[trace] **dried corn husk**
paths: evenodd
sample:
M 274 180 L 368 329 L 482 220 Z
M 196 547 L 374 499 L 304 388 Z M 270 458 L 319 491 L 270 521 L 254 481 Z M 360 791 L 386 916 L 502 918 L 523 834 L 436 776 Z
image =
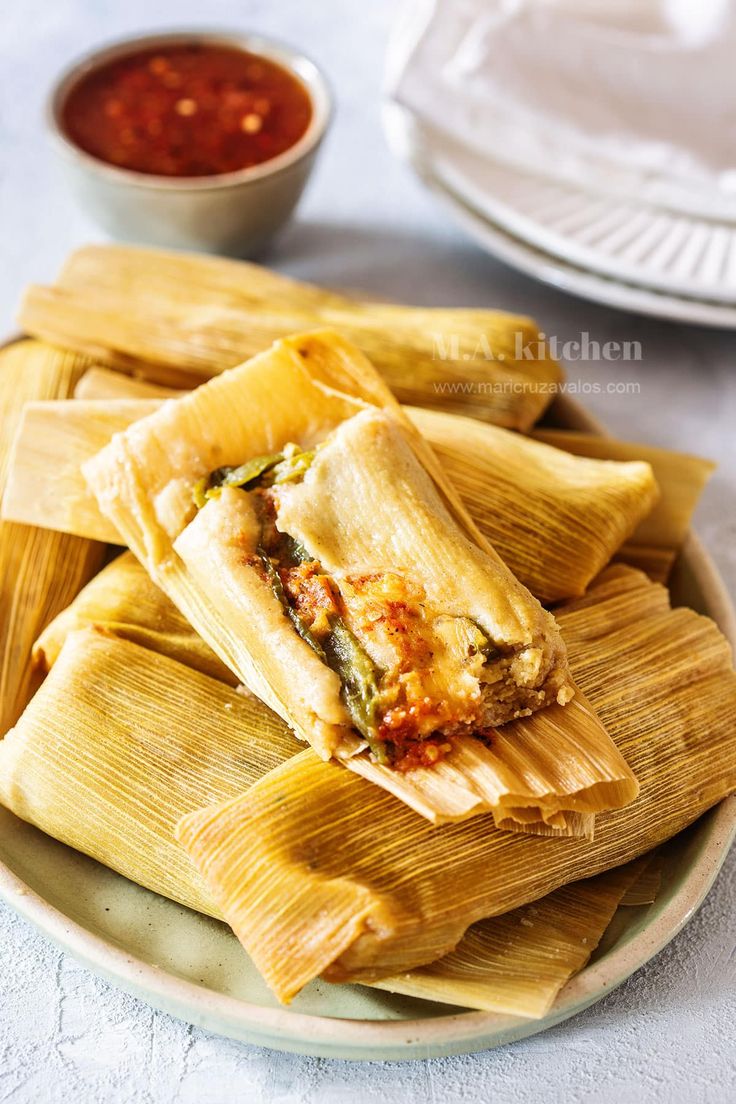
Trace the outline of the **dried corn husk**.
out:
M 639 907 L 653 903 L 657 898 L 661 889 L 662 881 L 662 865 L 655 854 L 632 882 L 621 899 L 620 904 L 627 907 Z
M 121 639 L 88 629 L 69 634 L 51 671 L 16 725 L 0 745 L 0 801 L 23 819 L 138 882 L 197 910 L 217 916 L 215 905 L 172 837 L 177 818 L 206 801 L 236 794 L 299 748 L 286 726 L 256 700 L 171 659 Z
M 74 393 L 74 398 L 84 400 L 156 399 L 179 397 L 182 392 L 112 370 L 95 366 L 87 370 L 77 384 Z
M 640 862 L 634 862 L 597 876 L 559 889 L 536 902 L 472 925 L 454 951 L 433 963 L 409 972 L 372 983 L 375 988 L 443 1003 L 522 1017 L 538 1018 L 547 1014 L 562 986 L 585 965 L 603 935 L 619 905 L 638 883 Z
M 104 549 L 88 541 L 43 529 L 2 522 L 0 526 L 0 737 L 17 718 L 35 684 L 30 662 L 31 648 L 38 633 L 72 598 L 103 561 Z M 4 490 L 10 457 L 10 445 L 25 402 L 32 399 L 57 399 L 69 396 L 78 380 L 89 365 L 89 359 L 52 348 L 35 341 L 21 341 L 0 349 L 0 494 Z
M 590 581 L 604 568 L 618 548 L 650 512 L 658 497 L 658 489 L 648 462 L 618 462 L 583 458 L 496 427 L 435 411 L 409 409 L 410 417 L 432 446 L 448 476 L 480 528 L 521 581 L 545 603 L 583 594 Z
M 687 534 L 695 506 L 715 466 L 710 460 L 651 446 L 631 443 L 579 431 L 546 429 L 535 431 L 535 439 L 578 456 L 620 461 L 644 461 L 650 465 L 661 493 L 653 508 L 641 521 L 619 552 L 617 558 L 644 571 L 656 581 L 666 582 L 676 555 Z
M 69 606 L 54 618 L 41 634 L 33 648 L 33 659 L 38 668 L 47 672 L 57 660 L 67 636 L 79 629 L 92 626 L 99 631 L 120 637 L 168 657 L 231 685 L 237 685 L 237 679 L 202 640 L 161 590 L 153 584 L 148 574 L 131 553 L 127 552 L 116 558 L 88 583 Z M 270 716 L 264 706 L 264 715 Z
M 105 364 L 169 386 L 192 386 L 265 349 L 276 339 L 307 329 L 328 326 L 343 334 L 368 354 L 400 401 L 454 410 L 514 428 L 528 429 L 546 407 L 562 374 L 559 365 L 547 354 L 533 321 L 495 311 L 417 308 L 358 301 L 288 279 L 252 264 L 117 246 L 95 246 L 73 253 L 55 288 L 32 287 L 26 294 L 20 320 L 26 332 L 93 355 Z
M 119 543 L 118 531 L 100 512 L 95 498 L 83 478 L 81 466 L 85 459 L 105 446 L 114 434 L 130 422 L 158 410 L 161 400 L 120 400 L 115 403 L 78 401 L 72 402 L 29 402 L 24 407 L 13 444 L 13 454 L 2 506 L 3 518 L 27 524 L 47 525 L 61 531 L 111 543 Z
M 569 642 L 572 670 L 640 779 L 641 795 L 632 805 L 597 817 L 596 840 L 548 839 L 493 830 L 483 818 L 433 829 L 378 789 L 306 752 L 276 769 L 240 798 L 188 816 L 179 827 L 179 835 L 225 915 L 270 986 L 287 1001 L 310 979 L 323 973 L 331 980 L 371 981 L 412 969 L 450 952 L 470 924 L 484 916 L 502 914 L 565 884 L 633 859 L 676 833 L 736 787 L 736 683 L 728 644 L 711 621 L 685 609 L 660 610 L 663 588 L 643 583 L 640 573 L 617 569 L 613 596 L 596 603 L 596 591 L 558 616 L 564 632 L 575 619 Z M 642 588 L 656 594 L 650 606 L 642 600 Z M 615 603 L 615 619 L 604 608 L 610 600 Z M 621 583 L 631 579 L 628 602 Z

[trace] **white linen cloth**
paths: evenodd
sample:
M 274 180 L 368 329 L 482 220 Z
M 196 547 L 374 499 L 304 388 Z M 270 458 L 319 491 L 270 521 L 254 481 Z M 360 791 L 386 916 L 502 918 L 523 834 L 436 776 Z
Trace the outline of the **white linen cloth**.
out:
M 736 221 L 736 0 L 413 0 L 404 11 L 389 54 L 388 93 L 428 124 L 488 158 L 608 194 L 628 195 L 678 210 Z

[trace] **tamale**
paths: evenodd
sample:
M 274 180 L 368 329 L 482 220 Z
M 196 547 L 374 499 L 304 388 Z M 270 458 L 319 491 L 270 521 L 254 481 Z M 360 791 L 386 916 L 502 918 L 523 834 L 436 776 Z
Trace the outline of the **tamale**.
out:
M 159 653 L 231 685 L 237 685 L 237 679 L 195 632 L 173 604 L 160 589 L 153 584 L 146 570 L 129 551 L 114 559 L 81 590 L 69 607 L 59 613 L 40 635 L 33 648 L 33 661 L 38 668 L 47 673 L 57 660 L 67 636 L 79 629 L 91 627 L 108 634 L 117 636 Z
M 633 859 L 678 832 L 736 787 L 736 683 L 729 646 L 712 622 L 686 609 L 660 609 L 663 587 L 643 583 L 641 573 L 620 568 L 615 596 L 595 602 L 597 586 L 568 616 L 563 608 L 558 615 L 564 632 L 572 615 L 577 630 L 568 637 L 572 671 L 638 776 L 642 788 L 638 799 L 626 808 L 598 816 L 595 840 L 547 839 L 493 830 L 482 818 L 433 829 L 375 787 L 306 751 L 273 771 L 241 797 L 185 817 L 178 828 L 179 837 L 208 884 L 220 908 L 272 989 L 287 1002 L 308 980 L 322 974 L 330 980 L 370 981 L 407 971 L 451 952 L 471 922 L 519 907 L 563 885 Z M 629 603 L 622 602 L 621 579 L 631 580 Z M 614 620 L 603 609 L 611 599 L 617 606 Z M 642 601 L 642 588 L 656 595 L 652 602 Z
M 435 458 L 365 360 L 345 341 L 327 333 L 297 336 L 134 424 L 84 466 L 85 475 L 114 526 L 195 628 L 246 685 L 325 755 L 335 754 L 437 822 L 474 815 L 490 808 L 504 823 L 522 819 L 526 830 L 590 833 L 590 814 L 634 798 L 637 783 L 585 702 L 573 704 L 563 747 L 575 755 L 555 757 L 550 749 L 562 745 L 562 703 L 569 698 L 552 623 L 478 533 L 443 476 Z M 388 602 L 397 598 L 422 649 L 430 632 L 435 656 L 447 652 L 449 671 L 467 648 L 468 670 L 460 678 L 430 687 L 417 663 L 405 665 L 413 684 L 392 682 L 391 642 L 377 625 Z M 287 475 L 278 485 L 277 527 L 308 555 L 273 546 L 256 509 L 267 508 L 266 489 L 246 493 L 237 486 L 211 486 L 212 470 L 237 479 L 253 455 L 275 471 L 308 457 L 303 480 Z M 560 701 L 524 727 L 530 736 L 504 761 L 461 728 L 473 730 L 474 709 L 497 709 L 489 725 L 556 699 Z M 474 688 L 487 657 L 498 684 L 466 706 L 459 697 Z M 399 696 L 385 737 L 377 726 L 393 707 L 389 694 L 411 694 L 419 686 L 422 708 L 411 714 Z M 388 738 L 404 769 L 398 771 L 379 761 Z M 311 602 L 312 586 L 320 597 L 305 623 L 301 584 Z M 414 587 L 426 591 L 426 605 L 413 617 Z M 447 715 L 431 729 L 428 718 L 439 701 Z M 426 678 L 441 677 L 444 665 L 427 665 Z M 488 610 L 495 607 L 506 627 L 488 621 Z M 388 706 L 380 715 L 375 707 L 386 687 Z M 451 749 L 445 766 L 427 767 Z M 297 453 L 281 454 L 288 439 Z M 283 599 L 284 591 L 295 597 L 292 608 Z
M 623 462 L 644 461 L 650 465 L 660 491 L 659 500 L 641 521 L 617 554 L 617 559 L 644 571 L 656 581 L 666 582 L 676 555 L 687 535 L 695 506 L 715 467 L 714 463 L 704 458 L 652 446 L 621 441 L 610 437 L 570 430 L 544 429 L 533 432 L 535 439 L 578 456 Z
M 511 828 L 516 820 L 528 830 L 589 834 L 592 829 L 588 814 L 632 798 L 635 791 L 633 779 L 605 734 L 581 701 L 573 705 L 562 730 L 554 711 L 530 726 L 520 725 L 513 766 L 511 752 L 499 756 L 497 748 L 505 746 L 505 739 L 499 739 L 496 749 L 461 748 L 429 774 L 418 772 L 396 774 L 362 757 L 350 765 L 410 801 L 417 810 L 436 820 L 457 819 L 491 808 L 499 822 Z M 66 514 L 58 522 L 65 525 L 67 518 L 65 498 L 81 499 L 83 490 L 76 488 L 73 495 L 66 496 L 60 483 L 55 485 L 41 520 L 52 525 L 54 512 Z M 67 421 L 77 418 L 77 438 L 84 439 L 83 425 L 92 417 L 91 402 L 83 406 L 69 403 L 63 413 Z M 31 431 L 34 411 L 28 412 L 28 441 L 54 441 L 49 425 L 44 435 Z M 109 429 L 119 404 L 104 405 L 104 423 Z M 27 506 L 28 498 L 22 495 L 16 497 L 20 510 Z M 119 424 L 121 429 L 130 417 L 124 411 Z M 161 462 L 155 457 L 152 465 L 158 472 Z M 560 753 L 563 746 L 570 752 L 571 759 Z M 212 586 L 212 576 L 207 577 L 207 588 Z M 215 424 L 213 417 L 202 419 Z
M 237 793 L 300 748 L 284 724 L 254 699 L 169 658 L 126 641 L 88 628 L 69 634 L 46 680 L 27 706 L 17 725 L 0 744 L 0 801 L 21 818 L 149 888 L 200 911 L 217 916 L 217 908 L 172 837 L 177 818 L 202 803 Z
M 19 319 L 25 331 L 73 349 L 90 353 L 105 364 L 169 386 L 193 386 L 267 348 L 274 340 L 296 332 L 323 327 L 337 329 L 370 357 L 400 401 L 454 410 L 514 428 L 528 429 L 545 409 L 562 377 L 560 366 L 548 355 L 536 325 L 529 319 L 488 310 L 420 308 L 359 301 L 291 280 L 253 264 L 118 246 L 96 246 L 73 253 L 56 287 L 28 289 Z
M 592 578 L 605 566 L 625 538 L 651 507 L 658 492 L 648 463 L 582 459 L 502 429 L 449 414 L 406 407 L 406 413 L 432 447 L 446 473 L 482 534 L 492 543 L 514 575 L 545 603 L 581 594 Z M 104 534 L 111 543 L 119 539 L 114 526 L 101 516 L 79 469 L 49 463 L 68 437 L 73 437 L 76 462 L 94 454 L 103 441 L 103 433 L 120 432 L 152 411 L 151 402 L 131 399 L 141 386 L 139 380 L 95 368 L 81 380 L 91 379 L 84 393 L 98 398 L 81 404 L 33 404 L 25 411 L 22 429 L 17 439 L 4 514 L 17 520 L 36 522 L 84 535 Z M 45 494 L 38 500 L 27 493 L 29 482 L 39 479 L 45 473 Z
M 547 1014 L 562 986 L 586 964 L 607 928 L 619 904 L 623 903 L 640 875 L 638 861 L 554 891 L 536 902 L 472 925 L 465 934 L 456 949 L 435 962 L 407 973 L 373 982 L 372 987 L 438 1002 L 510 1015 L 537 1018 Z
M 624 541 L 650 512 L 660 495 L 649 464 L 641 461 L 618 462 L 577 457 L 559 449 L 477 421 L 437 412 L 412 408 L 408 411 L 412 420 L 432 446 L 446 472 L 479 527 L 519 579 L 543 602 L 552 602 L 584 593 L 591 580 L 603 569 Z
M 96 402 L 91 404 L 82 400 L 61 403 L 29 402 L 24 406 L 13 444 L 13 454 L 2 506 L 2 517 L 26 524 L 43 524 L 44 517 L 61 531 L 111 543 L 119 543 L 118 531 L 100 513 L 95 499 L 82 476 L 81 464 L 92 452 L 99 451 L 123 425 L 159 408 L 161 401 L 139 399 L 108 404 Z
M 35 682 L 30 662 L 31 647 L 38 633 L 59 610 L 65 607 L 102 562 L 105 549 L 85 539 L 3 521 L 0 525 L 0 737 L 17 718 Z M 57 399 L 67 397 L 91 362 L 87 358 L 64 352 L 35 341 L 19 341 L 0 350 L 0 494 L 4 491 L 10 456 L 10 444 L 18 424 L 24 403 L 33 399 Z

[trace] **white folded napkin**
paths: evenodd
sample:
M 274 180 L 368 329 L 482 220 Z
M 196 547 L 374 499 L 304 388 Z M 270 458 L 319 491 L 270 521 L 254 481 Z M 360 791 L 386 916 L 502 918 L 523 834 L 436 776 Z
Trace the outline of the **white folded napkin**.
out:
M 736 0 L 418 0 L 403 15 L 392 49 L 388 78 L 390 95 L 436 129 L 493 160 L 608 194 L 625 195 L 673 209 L 736 221 Z

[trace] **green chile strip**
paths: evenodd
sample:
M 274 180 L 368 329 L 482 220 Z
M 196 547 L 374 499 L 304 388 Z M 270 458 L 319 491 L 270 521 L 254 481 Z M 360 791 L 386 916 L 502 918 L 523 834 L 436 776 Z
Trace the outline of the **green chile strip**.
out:
M 232 487 L 244 489 L 252 489 L 267 482 L 278 484 L 300 481 L 310 466 L 315 455 L 314 450 L 300 451 L 293 445 L 295 451 L 266 454 L 253 457 L 237 467 L 220 467 L 198 481 L 193 488 L 192 495 L 193 500 L 198 509 L 203 507 L 208 499 L 219 492 L 222 487 Z
M 343 699 L 355 727 L 365 739 L 379 762 L 386 763 L 390 761 L 385 743 L 377 738 L 377 672 L 373 662 L 341 618 L 337 617 L 331 620 L 331 629 L 322 646 L 288 602 L 278 571 L 268 553 L 260 545 L 257 552 L 263 564 L 268 582 L 296 630 L 315 652 L 340 678 Z M 293 564 L 314 562 L 314 558 L 292 537 L 284 535 L 284 560 Z

